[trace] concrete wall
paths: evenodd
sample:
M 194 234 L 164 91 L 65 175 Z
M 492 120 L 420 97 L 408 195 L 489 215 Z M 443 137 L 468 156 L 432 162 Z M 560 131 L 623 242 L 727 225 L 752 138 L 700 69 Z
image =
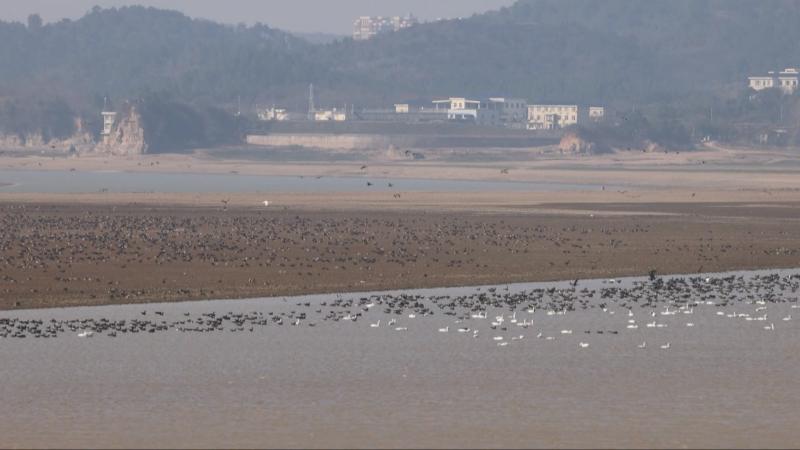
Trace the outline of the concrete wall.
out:
M 246 139 L 247 143 L 251 145 L 281 147 L 286 147 L 295 146 L 331 150 L 345 150 L 354 149 L 359 150 L 366 149 L 387 148 L 394 145 L 392 139 L 385 136 L 369 135 L 362 134 L 358 135 L 310 134 L 271 134 L 269 135 L 248 135 Z
M 293 146 L 329 150 L 375 150 L 388 149 L 392 147 L 405 149 L 436 148 L 474 148 L 489 147 L 512 148 L 527 148 L 558 144 L 561 134 L 535 135 L 493 136 L 467 136 L 451 135 L 447 136 L 417 135 L 345 134 L 304 134 L 274 133 L 262 135 L 247 135 L 246 142 L 251 145 L 278 147 L 289 147 Z

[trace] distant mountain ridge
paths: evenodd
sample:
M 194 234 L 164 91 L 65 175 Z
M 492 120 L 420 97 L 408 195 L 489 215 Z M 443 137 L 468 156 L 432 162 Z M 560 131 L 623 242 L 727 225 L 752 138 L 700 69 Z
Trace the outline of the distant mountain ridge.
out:
M 213 103 L 233 107 L 277 103 L 300 111 L 305 108 L 308 83 L 316 84 L 318 105 L 388 106 L 397 102 L 449 95 L 523 97 L 532 101 L 630 105 L 689 98 L 700 93 L 740 89 L 747 75 L 800 62 L 800 2 L 789 0 L 520 0 L 510 7 L 464 19 L 428 23 L 360 43 L 347 38 L 319 44 L 262 24 L 250 27 L 223 25 L 204 20 L 193 20 L 177 12 L 142 7 L 96 8 L 80 19 L 44 25 L 0 22 L 0 97 L 59 96 L 79 110 L 97 111 L 106 96 L 116 99 L 130 98 L 154 93 L 193 103 Z

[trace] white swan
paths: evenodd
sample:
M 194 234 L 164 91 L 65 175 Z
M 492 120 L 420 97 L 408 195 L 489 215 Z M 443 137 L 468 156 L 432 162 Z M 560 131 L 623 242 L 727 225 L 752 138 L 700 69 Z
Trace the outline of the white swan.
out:
M 786 321 L 791 321 L 793 316 L 789 315 L 785 317 L 781 320 Z
M 381 320 L 379 319 L 377 323 L 371 324 L 370 323 L 370 327 L 375 328 L 381 327 L 380 326 Z
M 409 329 L 406 327 L 397 327 L 396 326 L 395 331 L 406 331 Z
M 774 323 L 772 323 L 768 326 L 764 326 L 764 329 L 769 331 L 773 331 L 775 330 Z
M 83 331 L 77 335 L 81 338 L 92 337 L 94 334 L 94 332 L 86 330 L 87 331 Z
M 492 338 L 494 339 L 492 340 L 497 341 L 502 341 L 504 338 L 501 336 L 496 336 Z
M 573 333 L 572 330 L 564 329 L 566 330 L 561 330 L 561 334 L 567 335 L 571 335 Z
M 467 333 L 471 331 L 470 328 L 469 328 L 463 327 L 465 328 L 459 328 L 458 331 L 460 333 Z
M 671 344 L 669 342 L 665 344 L 660 346 L 661 349 L 667 349 L 671 348 Z
M 439 331 L 441 333 L 445 333 L 449 332 L 449 326 L 448 326 L 444 328 L 439 328 L 438 332 Z
M 590 344 L 585 342 L 580 342 L 579 345 L 580 348 L 588 348 Z
M 646 342 L 641 342 L 643 343 L 637 346 L 637 347 L 641 349 L 645 349 L 646 347 Z

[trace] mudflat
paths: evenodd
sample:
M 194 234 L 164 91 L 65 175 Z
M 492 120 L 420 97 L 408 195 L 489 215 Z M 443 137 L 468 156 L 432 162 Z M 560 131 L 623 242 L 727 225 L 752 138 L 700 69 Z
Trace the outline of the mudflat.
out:
M 800 250 L 800 195 L 793 191 L 694 192 L 675 190 L 666 192 L 534 193 L 499 193 L 463 194 L 419 193 L 396 199 L 389 193 L 279 195 L 265 208 L 256 195 L 229 196 L 224 204 L 213 194 L 94 194 L 63 196 L 48 194 L 2 194 L 0 204 L 0 309 L 11 309 L 255 297 L 611 277 L 657 273 L 688 273 L 761 268 L 796 267 Z

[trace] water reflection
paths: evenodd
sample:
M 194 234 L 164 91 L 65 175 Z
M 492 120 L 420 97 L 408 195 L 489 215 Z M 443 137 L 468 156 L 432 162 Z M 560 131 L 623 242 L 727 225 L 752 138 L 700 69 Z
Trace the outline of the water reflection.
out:
M 791 445 L 800 435 L 792 424 L 800 395 L 793 385 L 799 363 L 795 322 L 800 271 L 788 270 L 647 279 L 600 280 L 572 282 L 251 300 L 10 312 L 2 314 L 4 330 L 21 330 L 28 336 L 0 339 L 0 393 L 6 406 L 0 414 L 0 446 L 216 446 L 220 445 L 251 446 L 706 446 Z M 32 337 L 36 330 L 61 327 L 54 338 Z M 94 337 L 78 337 L 90 329 Z

